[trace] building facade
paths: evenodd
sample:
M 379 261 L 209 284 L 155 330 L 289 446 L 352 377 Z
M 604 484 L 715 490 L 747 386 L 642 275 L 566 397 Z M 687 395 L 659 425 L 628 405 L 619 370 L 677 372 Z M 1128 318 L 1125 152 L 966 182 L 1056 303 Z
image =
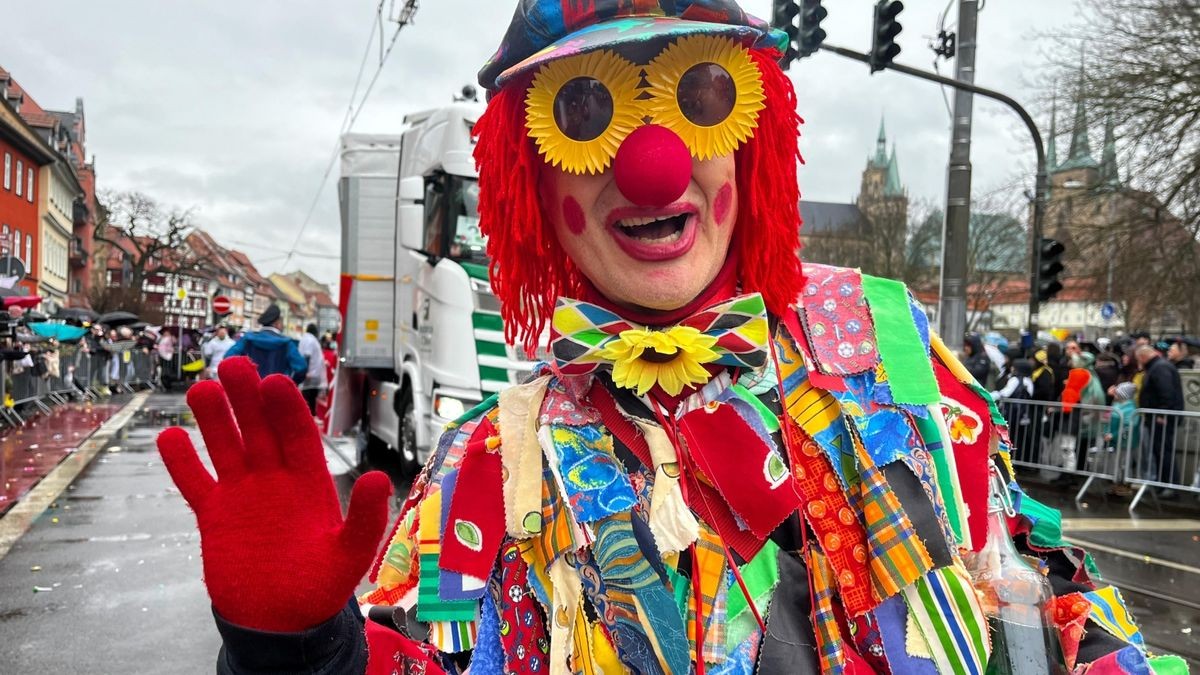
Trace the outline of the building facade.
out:
M 39 209 L 42 194 L 41 167 L 52 164 L 55 160 L 54 153 L 8 101 L 6 96 L 0 94 L 0 196 L 0 256 L 10 256 L 21 261 L 27 274 L 10 286 L 25 294 L 33 295 L 39 293 L 38 241 L 42 230 Z M 13 270 L 0 268 L 0 277 Z

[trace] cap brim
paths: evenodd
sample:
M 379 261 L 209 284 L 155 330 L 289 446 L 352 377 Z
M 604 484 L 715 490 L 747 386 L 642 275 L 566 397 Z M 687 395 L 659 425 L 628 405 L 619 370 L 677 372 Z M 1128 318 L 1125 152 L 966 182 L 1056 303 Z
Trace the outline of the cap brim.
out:
M 774 31 L 764 31 L 751 26 L 692 21 L 669 17 L 621 17 L 582 28 L 542 49 L 531 56 L 505 70 L 496 77 L 494 88 L 498 89 L 514 78 L 552 60 L 587 53 L 600 49 L 700 34 L 726 36 L 736 40 L 748 48 L 762 48 L 778 46 Z

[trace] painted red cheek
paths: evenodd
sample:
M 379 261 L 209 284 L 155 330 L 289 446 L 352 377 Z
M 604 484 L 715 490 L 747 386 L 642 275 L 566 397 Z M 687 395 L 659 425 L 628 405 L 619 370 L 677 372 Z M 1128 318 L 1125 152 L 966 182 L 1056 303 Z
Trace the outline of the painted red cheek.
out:
M 714 202 L 714 210 L 715 222 L 719 225 L 725 223 L 730 213 L 733 203 L 733 189 L 731 184 L 726 182 L 720 189 Z
M 583 234 L 586 228 L 586 219 L 580 204 L 572 197 L 567 197 L 563 202 L 562 209 L 564 222 L 571 233 L 577 236 Z

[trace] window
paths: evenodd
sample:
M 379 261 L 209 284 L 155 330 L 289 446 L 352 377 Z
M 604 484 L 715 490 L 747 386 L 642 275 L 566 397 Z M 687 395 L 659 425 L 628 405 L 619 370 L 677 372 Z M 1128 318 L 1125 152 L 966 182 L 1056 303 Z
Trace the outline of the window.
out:
M 18 259 L 21 259 L 21 231 L 18 229 L 14 229 L 12 241 L 12 255 Z M 26 267 L 28 272 L 28 264 Z
M 25 241 L 25 259 L 27 262 L 27 271 L 33 271 L 28 269 L 33 260 L 32 255 L 32 247 L 33 241 L 31 235 L 27 234 Z
M 15 191 L 17 196 L 22 196 L 23 190 L 23 182 L 24 166 L 22 161 L 18 160 L 16 164 L 16 186 Z
M 26 192 L 28 201 L 32 203 L 34 200 L 34 173 L 32 167 L 27 170 Z
M 12 178 L 11 174 L 12 170 L 12 157 L 10 153 L 5 152 L 4 157 L 4 163 L 3 186 L 5 190 L 11 190 L 12 186 Z

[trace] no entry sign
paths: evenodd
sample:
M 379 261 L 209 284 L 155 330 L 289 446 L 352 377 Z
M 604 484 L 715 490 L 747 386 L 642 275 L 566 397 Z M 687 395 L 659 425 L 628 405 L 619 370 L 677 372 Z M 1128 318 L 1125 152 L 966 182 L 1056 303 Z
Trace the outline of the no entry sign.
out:
M 211 303 L 213 312 L 218 315 L 226 315 L 232 312 L 232 304 L 229 298 L 225 296 L 217 296 L 213 298 Z

